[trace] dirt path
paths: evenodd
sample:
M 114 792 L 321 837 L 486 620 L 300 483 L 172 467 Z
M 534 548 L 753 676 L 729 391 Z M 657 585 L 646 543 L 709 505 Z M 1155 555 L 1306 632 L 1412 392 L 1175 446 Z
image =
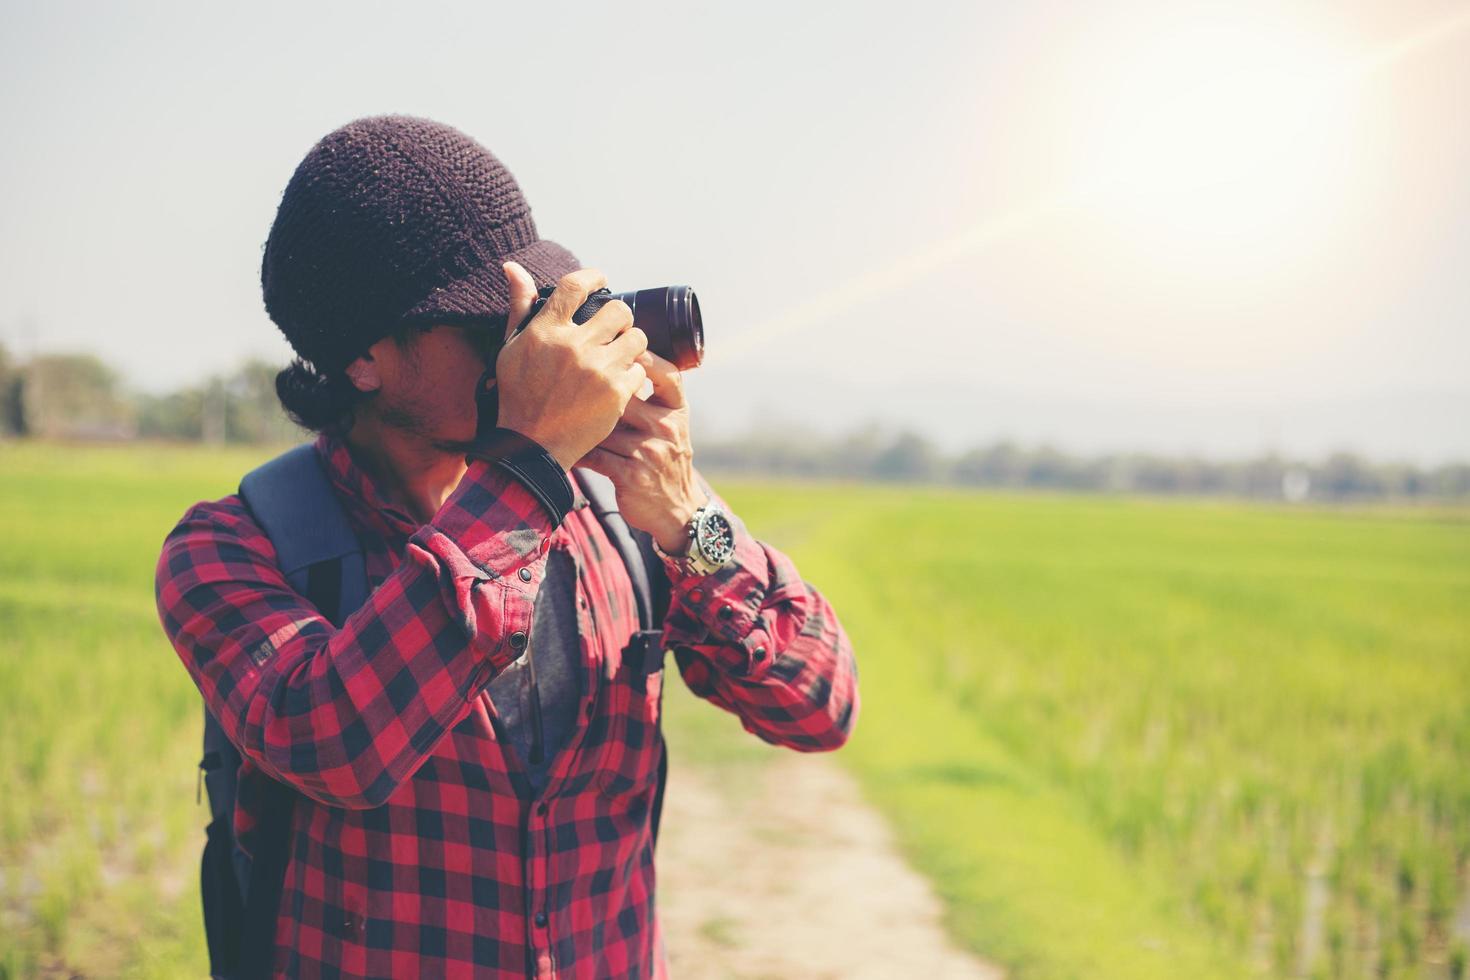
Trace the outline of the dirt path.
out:
M 659 844 L 659 908 L 675 980 L 694 978 L 965 978 L 999 980 L 1003 972 L 956 949 L 940 928 L 940 905 L 926 882 L 901 861 L 885 823 L 862 799 L 854 780 L 830 758 L 786 753 L 736 790 L 715 784 L 712 772 L 685 765 L 672 772 Z

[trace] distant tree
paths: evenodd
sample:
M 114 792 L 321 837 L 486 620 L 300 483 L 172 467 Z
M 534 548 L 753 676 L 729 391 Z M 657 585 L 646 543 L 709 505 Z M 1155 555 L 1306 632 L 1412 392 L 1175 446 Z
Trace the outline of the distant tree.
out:
M 251 360 L 224 379 L 223 389 L 226 394 L 225 437 L 230 442 L 275 443 L 299 440 L 304 433 L 285 415 L 276 392 L 275 379 L 280 367 L 258 360 Z
M 1117 493 L 1124 493 L 1134 490 L 1136 482 L 1135 461 L 1134 457 L 1126 455 L 1108 455 L 1094 461 L 1089 467 L 1089 483 L 1097 489 Z
M 138 400 L 138 435 L 145 438 L 198 441 L 202 437 L 203 393 L 202 388 L 194 387 L 159 395 L 141 395 Z
M 0 343 L 0 435 L 25 435 L 25 424 L 22 401 L 23 389 L 23 374 L 21 366 L 15 362 L 4 345 Z
M 1083 481 L 1079 479 L 1081 468 L 1077 461 L 1050 446 L 1042 446 L 1029 456 L 1025 477 L 1027 485 L 1051 489 L 1075 488 Z
M 875 461 L 884 448 L 882 431 L 876 423 L 871 423 L 841 438 L 829 450 L 831 472 L 837 475 L 860 478 L 872 475 Z
M 748 471 L 768 474 L 815 475 L 836 473 L 832 440 L 800 427 L 786 426 L 774 431 L 756 431 L 737 438 L 710 442 L 700 442 L 697 447 L 702 465 L 728 471 Z
M 1285 460 L 1274 454 L 1244 462 L 1233 469 L 1229 491 L 1247 496 L 1266 498 L 1279 498 L 1284 495 L 1288 470 L 1292 469 Z
M 31 359 L 25 370 L 20 401 L 24 432 L 44 437 L 129 438 L 137 434 L 133 406 L 123 393 L 116 372 L 92 354 L 43 354 Z
M 1359 457 L 1350 453 L 1334 453 L 1312 475 L 1312 485 L 1329 498 L 1340 499 L 1362 496 L 1382 495 L 1387 488 L 1386 482 L 1376 470 Z
M 1006 487 L 1022 485 L 1029 464 L 1026 454 L 1013 443 L 1007 441 L 967 451 L 957 459 L 951 471 L 954 479 L 963 484 Z
M 142 396 L 139 401 L 138 431 L 142 437 L 236 443 L 280 443 L 300 440 L 303 433 L 286 416 L 276 395 L 274 379 L 278 369 L 264 361 L 250 361 L 228 375 L 209 376 L 199 384 L 159 396 Z
M 912 432 L 903 432 L 896 436 L 891 443 L 879 451 L 872 459 L 871 474 L 881 480 L 910 481 L 930 481 L 940 472 L 940 457 L 934 446 L 922 437 Z
M 1448 498 L 1457 498 L 1470 497 L 1470 464 L 1449 464 L 1441 467 L 1425 477 L 1425 482 L 1435 496 Z

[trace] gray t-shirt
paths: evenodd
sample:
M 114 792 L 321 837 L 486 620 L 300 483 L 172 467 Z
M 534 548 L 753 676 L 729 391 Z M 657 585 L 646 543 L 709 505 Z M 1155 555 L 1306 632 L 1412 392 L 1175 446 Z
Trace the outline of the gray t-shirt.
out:
M 500 720 L 500 737 L 514 750 L 526 770 L 535 794 L 539 795 L 548 781 L 551 763 L 576 727 L 583 675 L 575 595 L 577 566 L 567 551 L 556 548 L 549 550 L 545 575 L 535 601 L 530 639 L 525 653 L 492 681 L 487 689 Z M 539 692 L 542 731 L 536 735 L 532 701 Z M 532 689 L 533 660 L 536 691 Z

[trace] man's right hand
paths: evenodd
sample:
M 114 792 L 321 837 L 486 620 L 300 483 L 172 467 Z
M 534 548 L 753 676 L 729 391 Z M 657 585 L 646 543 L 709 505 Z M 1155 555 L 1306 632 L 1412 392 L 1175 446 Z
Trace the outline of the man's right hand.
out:
M 513 334 L 537 297 L 535 281 L 521 265 L 509 261 L 502 266 L 511 291 L 506 341 L 496 360 L 495 371 L 499 408 L 497 426 L 515 431 L 540 444 L 567 470 L 608 436 L 647 377 L 639 358 L 648 347 L 644 332 L 633 326 L 632 310 L 620 301 L 607 302 L 586 324 L 574 324 L 571 317 L 591 293 L 607 284 L 603 274 L 595 270 L 582 269 L 562 277 L 547 302 L 523 331 Z

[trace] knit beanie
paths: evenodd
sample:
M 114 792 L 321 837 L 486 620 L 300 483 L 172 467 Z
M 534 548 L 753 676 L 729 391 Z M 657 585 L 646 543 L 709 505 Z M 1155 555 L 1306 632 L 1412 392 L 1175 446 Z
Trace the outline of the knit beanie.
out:
M 377 341 L 410 323 L 483 321 L 503 322 L 509 311 L 509 294 L 501 264 L 516 260 L 544 287 L 580 266 L 572 254 L 555 243 L 540 239 L 528 205 L 510 171 L 489 151 L 456 129 L 428 120 L 404 116 L 381 116 L 354 121 L 327 135 L 307 153 L 286 187 L 265 247 L 261 276 L 265 308 L 300 357 L 322 373 L 338 372 Z

